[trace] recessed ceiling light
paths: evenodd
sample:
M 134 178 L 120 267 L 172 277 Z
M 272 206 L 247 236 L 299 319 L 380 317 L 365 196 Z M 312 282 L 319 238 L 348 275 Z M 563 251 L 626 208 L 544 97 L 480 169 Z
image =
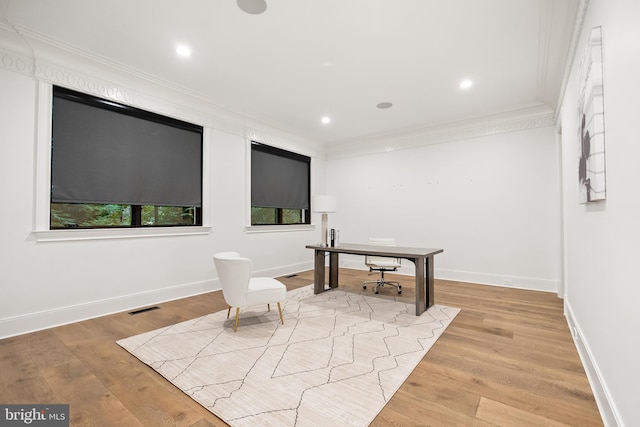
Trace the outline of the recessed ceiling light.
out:
M 462 89 L 466 89 L 470 88 L 473 84 L 472 80 L 468 79 L 467 79 L 460 81 L 460 88 Z
M 191 50 L 188 46 L 184 45 L 178 45 L 176 49 L 177 54 L 184 57 L 189 57 L 191 54 Z
M 392 107 L 394 105 L 390 102 L 380 102 L 382 103 L 378 103 L 377 106 L 378 109 L 387 109 Z
M 331 118 L 327 116 L 323 116 L 325 117 L 322 117 L 321 122 L 324 124 L 329 124 L 331 122 Z
M 237 0 L 237 4 L 240 9 L 249 14 L 257 15 L 262 13 L 266 11 L 267 7 L 266 0 Z

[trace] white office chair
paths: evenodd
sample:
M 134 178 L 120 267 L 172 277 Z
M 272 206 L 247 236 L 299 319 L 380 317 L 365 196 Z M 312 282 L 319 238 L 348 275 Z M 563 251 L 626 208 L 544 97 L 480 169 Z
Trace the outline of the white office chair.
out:
M 367 284 L 375 283 L 374 291 L 375 295 L 379 293 L 378 287 L 382 287 L 386 284 L 396 287 L 398 295 L 402 293 L 401 285 L 397 282 L 391 281 L 387 281 L 384 276 L 384 272 L 397 271 L 401 266 L 401 259 L 397 258 L 374 256 L 365 256 L 365 263 L 369 269 L 370 272 L 380 272 L 381 275 L 379 279 L 371 281 L 365 281 L 363 284 L 363 289 L 367 289 Z M 396 244 L 394 238 L 369 238 L 369 245 L 390 246 L 395 246 Z
M 232 307 L 236 307 L 236 313 L 234 331 L 236 333 L 238 325 L 240 308 L 260 304 L 267 304 L 269 312 L 271 303 L 277 302 L 281 323 L 284 324 L 280 302 L 286 300 L 286 286 L 274 278 L 262 277 L 252 278 L 252 263 L 250 259 L 242 257 L 237 252 L 222 252 L 214 255 L 214 261 L 222 288 L 223 296 L 228 306 L 228 319 Z

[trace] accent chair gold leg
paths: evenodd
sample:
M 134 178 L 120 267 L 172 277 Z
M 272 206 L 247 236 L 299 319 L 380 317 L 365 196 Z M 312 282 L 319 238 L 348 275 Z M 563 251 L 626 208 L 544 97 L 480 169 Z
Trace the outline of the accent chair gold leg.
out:
M 277 304 L 280 317 L 281 320 L 281 324 L 284 325 L 284 323 L 281 307 L 280 302 L 277 303 Z
M 228 313 L 227 318 L 228 320 L 230 316 L 231 306 L 228 306 Z
M 240 309 L 238 306 L 236 309 L 236 314 L 235 323 L 234 332 L 237 332 L 238 323 L 239 317 Z

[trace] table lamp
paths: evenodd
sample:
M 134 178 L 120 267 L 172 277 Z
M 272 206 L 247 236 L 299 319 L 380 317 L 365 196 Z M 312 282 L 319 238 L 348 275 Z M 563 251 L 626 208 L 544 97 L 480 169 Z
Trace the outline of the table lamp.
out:
M 322 219 L 321 242 L 322 246 L 327 246 L 328 222 L 328 213 L 332 213 L 336 212 L 337 201 L 335 196 L 325 195 L 321 195 L 313 197 L 313 212 L 322 213 Z

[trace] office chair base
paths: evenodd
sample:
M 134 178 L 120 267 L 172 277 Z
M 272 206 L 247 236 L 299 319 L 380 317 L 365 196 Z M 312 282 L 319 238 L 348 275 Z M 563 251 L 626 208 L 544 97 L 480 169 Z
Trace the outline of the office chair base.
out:
M 386 284 L 393 286 L 397 288 L 397 292 L 398 294 L 402 294 L 402 288 L 399 282 L 393 282 L 378 280 L 374 281 L 370 281 L 364 282 L 364 283 L 362 287 L 363 289 L 367 289 L 367 284 L 371 283 L 375 283 L 374 292 L 374 294 L 379 294 L 379 289 L 377 288 L 382 287 Z

